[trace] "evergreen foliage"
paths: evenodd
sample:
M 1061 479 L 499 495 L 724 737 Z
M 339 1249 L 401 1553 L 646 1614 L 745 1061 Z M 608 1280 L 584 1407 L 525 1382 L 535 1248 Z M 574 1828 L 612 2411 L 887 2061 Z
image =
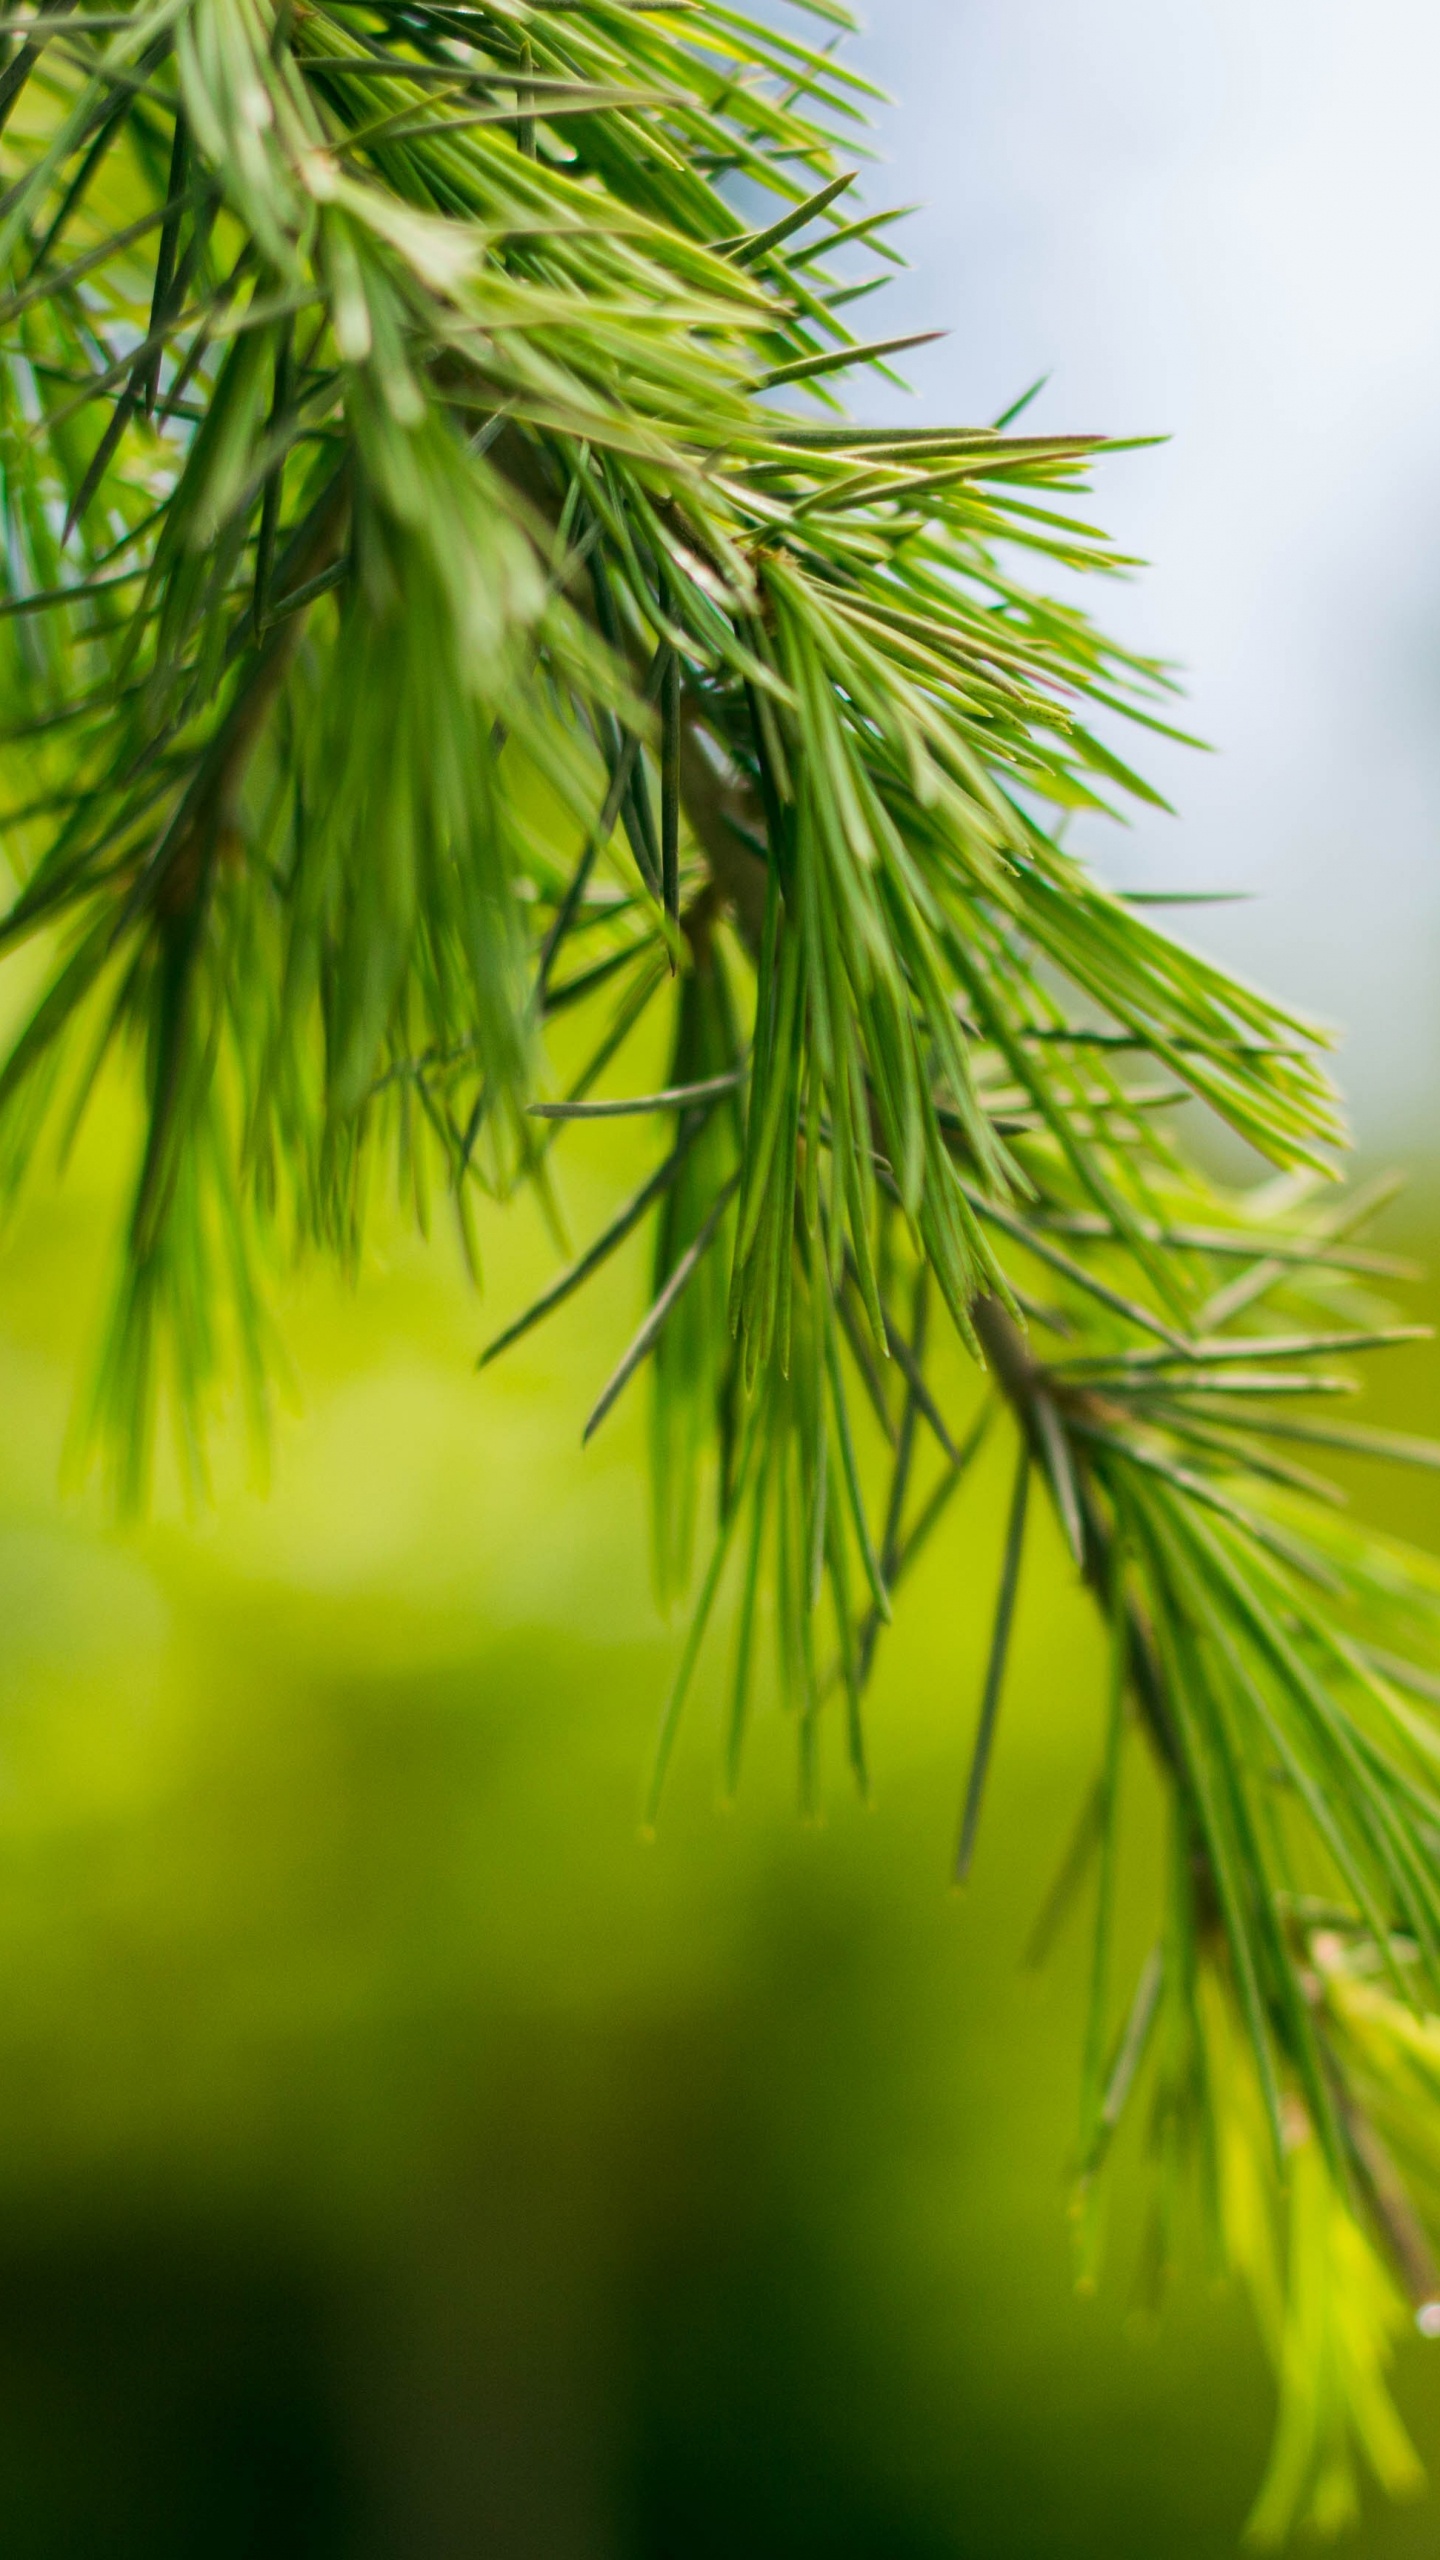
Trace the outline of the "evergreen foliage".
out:
M 1313 1466 L 1331 1452 L 1437 1463 L 1440 1451 L 1337 1419 L 1353 1357 L 1411 1337 L 1376 1294 L 1401 1269 L 1359 1240 L 1382 1198 L 1328 1187 L 1342 1130 L 1313 1027 L 1201 959 L 1064 849 L 1066 815 L 1153 796 L 1100 732 L 1169 724 L 1169 684 L 1044 585 L 1124 565 L 1074 509 L 1096 442 L 999 426 L 898 431 L 853 425 L 835 398 L 911 344 L 856 331 L 895 257 L 888 214 L 854 209 L 867 91 L 836 49 L 845 11 L 822 0 L 782 28 L 709 0 L 135 0 L 132 7 L 13 13 L 0 86 L 0 416 L 5 950 L 38 944 L 45 976 L 0 1072 L 0 1144 L 13 1185 L 47 1128 L 66 1144 L 102 1075 L 130 1078 L 143 1112 L 95 1407 L 126 1501 L 144 1498 L 156 1410 L 169 1407 L 197 1472 L 210 1396 L 238 1370 L 261 1422 L 271 1362 L 266 1271 L 308 1246 L 354 1264 L 376 1183 L 449 1192 L 468 1243 L 475 1199 L 538 1188 L 569 1122 L 626 1109 L 654 1122 L 654 1172 L 490 1358 L 644 1229 L 653 1258 L 653 1304 L 586 1429 L 648 1369 L 661 1580 L 701 1586 L 656 1754 L 652 1815 L 712 1606 L 727 1576 L 740 1604 L 726 1778 L 738 1778 L 760 1626 L 773 1620 L 809 1806 L 832 1726 L 865 1789 L 865 1690 L 896 1592 L 993 1426 L 1016 1452 L 1003 1569 L 956 1855 L 963 1875 L 980 1835 L 1028 1521 L 1047 1500 L 1110 1636 L 1108 1742 L 1044 1925 L 1083 1887 L 1096 1913 L 1076 2172 L 1082 2273 L 1094 2259 L 1093 2189 L 1126 2106 L 1149 2106 L 1158 2282 L 1196 2194 L 1213 2254 L 1247 2281 L 1279 2375 L 1282 2415 L 1255 2536 L 1352 2512 L 1357 2447 L 1394 2491 L 1417 2469 L 1383 2377 L 1408 2299 L 1428 2326 L 1439 2287 L 1424 2226 L 1440 2205 L 1440 1833 L 1436 1570 L 1344 1518 Z M 1153 1950 L 1133 1985 L 1112 1979 L 1111 1924 L 1126 1757 L 1142 1746 L 1166 1784 L 1172 1844 Z M 1275 1169 L 1251 1190 L 1207 1180 L 1164 1115 L 1193 1095 Z M 666 1087 L 616 1103 L 591 1090 L 643 1018 L 666 1023 Z M 589 1060 L 563 1100 L 541 1103 L 547 1025 L 566 1013 L 590 1024 Z M 987 1385 L 969 1428 L 946 1416 L 946 1331 L 959 1331 Z

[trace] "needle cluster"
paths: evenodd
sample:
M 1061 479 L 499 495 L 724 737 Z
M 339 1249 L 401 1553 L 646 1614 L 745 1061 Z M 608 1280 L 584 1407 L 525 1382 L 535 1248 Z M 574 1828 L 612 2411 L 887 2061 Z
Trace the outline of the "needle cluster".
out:
M 234 1373 L 264 1414 L 274 1256 L 312 1247 L 354 1263 L 376 1184 L 450 1196 L 470 1251 L 476 1201 L 550 1184 L 554 1147 L 596 1114 L 646 1114 L 658 1143 L 641 1188 L 486 1358 L 572 1295 L 638 1230 L 650 1238 L 652 1302 L 587 1427 L 648 1373 L 661 1578 L 683 1588 L 705 1525 L 700 1590 L 656 1754 L 651 1815 L 721 1584 L 739 1595 L 725 1774 L 738 1779 L 762 1626 L 772 1626 L 809 1806 L 831 1728 L 865 1789 L 867 1688 L 900 1588 L 992 1430 L 1010 1437 L 1014 1486 L 955 1862 L 976 1855 L 1028 1529 L 1045 1502 L 1109 1636 L 1101 1761 L 1040 1934 L 1093 1885 L 1094 1934 L 1076 2172 L 1082 2270 L 1093 2256 L 1095 2183 L 1124 2114 L 1148 2104 L 1158 2281 L 1195 2194 L 1215 2253 L 1247 2279 L 1281 2379 L 1281 2424 L 1255 2532 L 1350 2512 L 1356 2445 L 1395 2490 L 1416 2470 L 1382 2375 L 1407 2296 L 1429 2320 L 1437 2283 L 1425 2225 L 1440 2198 L 1440 1906 L 1436 1570 L 1352 1523 L 1315 1467 L 1331 1455 L 1434 1464 L 1440 1452 L 1342 1420 L 1355 1358 L 1408 1338 L 1376 1293 L 1402 1270 L 1361 1239 L 1381 1200 L 1332 1187 L 1341 1127 L 1315 1027 L 1207 963 L 1065 848 L 1067 817 L 1153 797 L 1114 740 L 1172 722 L 1166 671 L 1109 642 L 1072 598 L 1127 565 L 1078 510 L 1097 439 L 1027 433 L 1022 418 L 950 430 L 859 427 L 837 405 L 914 341 L 857 334 L 858 310 L 895 264 L 891 214 L 856 209 L 868 90 L 836 50 L 845 11 L 815 0 L 784 28 L 709 0 L 136 0 L 132 7 L 11 13 L 0 75 L 0 825 L 13 883 L 0 949 L 37 945 L 46 974 L 0 1071 L 0 1157 L 13 1184 L 47 1126 L 67 1141 L 103 1078 L 128 1078 L 141 1114 L 95 1406 L 127 1500 L 142 1498 L 160 1408 L 199 1469 L 207 1400 Z M 1146 1751 L 1170 1803 L 1168 1880 L 1138 1979 L 1116 1981 L 1116 1880 L 1127 1761 Z M 1249 1192 L 1208 1180 L 1174 1135 L 1181 1100 L 1201 1104 L 1273 1169 Z M 597 1101 L 603 1075 L 643 1023 L 664 1026 L 661 1088 Z M 583 1061 L 562 1100 L 537 1101 L 559 1018 Z M 981 1383 L 960 1415 L 953 1387 L 957 1335 Z

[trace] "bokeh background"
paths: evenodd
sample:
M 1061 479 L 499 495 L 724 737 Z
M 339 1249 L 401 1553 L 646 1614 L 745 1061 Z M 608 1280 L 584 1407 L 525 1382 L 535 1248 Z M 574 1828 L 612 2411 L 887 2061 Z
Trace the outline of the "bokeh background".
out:
M 381 1231 L 357 1292 L 299 1278 L 284 1291 L 297 1388 L 264 1492 L 222 1433 L 213 1505 L 195 1519 L 163 1488 L 148 1526 L 121 1534 L 90 1480 L 61 1475 L 74 1392 L 103 1289 L 116 1127 L 101 1117 L 63 1187 L 41 1183 L 0 1257 L 0 2531 L 7 2560 L 226 2560 L 232 2554 L 529 2560 L 1199 2559 L 1232 2551 L 1266 2448 L 1270 2390 L 1244 2308 L 1189 2269 L 1157 2330 L 1135 2319 L 1138 2161 L 1121 2152 L 1100 2291 L 1076 2296 L 1066 2219 L 1083 1943 L 1067 1938 L 1039 1977 L 1021 1956 L 1098 1743 L 1100 1663 L 1056 1550 L 1036 1544 L 976 1881 L 961 1901 L 944 1884 L 997 1552 L 998 1448 L 912 1592 L 874 1690 L 875 1809 L 861 1813 L 832 1772 L 823 1827 L 798 1825 L 786 1718 L 764 1702 L 739 1808 L 716 1810 L 720 1671 L 699 1683 L 660 1839 L 637 1840 L 640 1776 L 678 1639 L 648 1596 L 640 1400 L 581 1458 L 577 1423 L 639 1311 L 638 1257 L 481 1379 L 473 1352 L 554 1264 L 530 1210 L 486 1229 L 487 1303 L 476 1305 L 443 1232 L 428 1251 Z M 1420 1176 L 1392 1234 L 1439 1235 L 1435 706 L 1440 685 L 1440 335 L 1433 318 L 1440 170 L 1431 142 L 1440 21 L 1408 0 L 1206 0 L 884 0 L 862 58 L 895 91 L 872 191 L 920 201 L 892 324 L 953 327 L 913 368 L 921 414 L 989 417 L 1047 369 L 1037 420 L 1174 438 L 1105 466 L 1098 511 L 1155 570 L 1101 600 L 1127 633 L 1187 663 L 1195 720 L 1222 752 L 1150 760 L 1183 811 L 1094 848 L 1130 884 L 1256 891 L 1194 920 L 1225 957 L 1355 1029 L 1346 1060 L 1365 1158 L 1408 1152 Z M 641 1142 L 598 1131 L 568 1145 L 564 1202 L 577 1237 L 599 1225 Z M 1378 1392 L 1383 1417 L 1440 1425 L 1440 1359 L 1406 1353 Z M 1143 1945 L 1157 1826 L 1137 1758 L 1123 1924 Z M 1440 2483 L 1440 2346 L 1402 2358 L 1400 2397 Z M 1435 2501 L 1395 2514 L 1371 2504 L 1355 2548 L 1379 2560 L 1434 2550 Z M 1421 1480 L 1360 1488 L 1390 1523 L 1440 1542 L 1440 1505 Z
M 1183 812 L 1180 823 L 1147 820 L 1106 861 L 1137 884 L 1247 891 L 1252 902 L 1205 919 L 1209 945 L 1348 1028 L 1345 1076 L 1363 1138 L 1426 1147 L 1440 1072 L 1437 680 L 1440 660 L 1440 331 L 1434 323 L 1440 184 L 1429 110 L 1440 76 L 1440 20 L 1418 0 L 1204 0 L 1013 0 L 883 0 L 862 54 L 898 102 L 880 120 L 889 197 L 921 206 L 904 239 L 913 270 L 887 299 L 896 327 L 950 327 L 950 338 L 908 360 L 926 411 L 990 418 L 1044 374 L 1035 423 L 1171 439 L 1105 468 L 1100 517 L 1150 567 L 1132 591 L 1107 601 L 1111 622 L 1184 669 L 1193 723 L 1219 750 L 1211 759 L 1156 754 L 1147 765 Z

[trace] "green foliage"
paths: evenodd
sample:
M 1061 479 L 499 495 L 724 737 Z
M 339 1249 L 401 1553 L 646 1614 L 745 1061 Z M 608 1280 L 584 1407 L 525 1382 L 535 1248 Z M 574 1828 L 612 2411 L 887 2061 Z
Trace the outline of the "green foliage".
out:
M 376 1181 L 451 1194 L 471 1254 L 475 1198 L 549 1187 L 549 1149 L 644 1018 L 668 1022 L 668 1082 L 624 1104 L 657 1122 L 658 1163 L 635 1197 L 490 1357 L 651 1221 L 654 1302 L 587 1427 L 650 1367 L 660 1578 L 682 1585 L 707 1503 L 717 1524 L 655 1759 L 652 1816 L 712 1607 L 728 1574 L 740 1594 L 726 1783 L 738 1778 L 762 1621 L 771 1619 L 810 1810 L 832 1724 L 863 1791 L 865 1686 L 894 1597 L 993 1418 L 946 1419 L 947 1333 L 981 1361 L 1017 1446 L 1014 1502 L 956 1864 L 976 1854 L 1035 1478 L 1113 1635 L 1110 1733 L 1067 1882 L 1099 1874 L 1077 2175 L 1082 2274 L 1093 2262 L 1093 2186 L 1124 2108 L 1149 2087 L 1163 2271 L 1182 2191 L 1204 2196 L 1217 2248 L 1248 2275 L 1281 2376 L 1282 2426 L 1256 2534 L 1348 2511 L 1353 2440 L 1395 2489 L 1412 2467 L 1381 2380 L 1398 2279 L 1422 2305 L 1440 2288 L 1397 2161 L 1429 2140 L 1440 1969 L 1434 1571 L 1341 1518 L 1312 1454 L 1440 1455 L 1330 1418 L 1354 1355 L 1409 1337 L 1372 1294 L 1397 1267 L 1356 1240 L 1379 1200 L 1321 1205 L 1341 1128 L 1312 1027 L 1191 954 L 1065 850 L 1066 817 L 1153 796 L 1108 742 L 1116 714 L 1165 729 L 1168 679 L 1029 583 L 1124 566 L 1074 508 L 1094 439 L 854 426 L 832 388 L 913 342 L 856 339 L 845 315 L 893 261 L 885 217 L 851 210 L 865 87 L 823 46 L 722 9 L 391 0 L 164 0 L 28 20 L 0 77 L 5 848 L 17 881 L 4 944 L 38 941 L 48 974 L 0 1072 L 0 1131 L 12 1183 L 49 1127 L 65 1145 L 102 1072 L 133 1079 L 143 1130 L 95 1403 L 125 1499 L 144 1496 L 155 1412 L 167 1402 L 198 1473 L 207 1403 L 237 1364 L 264 1427 L 268 1267 L 312 1245 L 354 1263 Z M 1152 1957 L 1117 2003 L 1108 1936 L 1130 1732 L 1150 1749 L 1173 1804 L 1171 1873 Z M 1205 1179 L 1164 1116 L 1190 1095 L 1271 1163 L 1275 1178 L 1247 1193 Z M 589 1059 L 562 1102 L 536 1106 L 547 1023 L 568 1012 L 592 1025 Z

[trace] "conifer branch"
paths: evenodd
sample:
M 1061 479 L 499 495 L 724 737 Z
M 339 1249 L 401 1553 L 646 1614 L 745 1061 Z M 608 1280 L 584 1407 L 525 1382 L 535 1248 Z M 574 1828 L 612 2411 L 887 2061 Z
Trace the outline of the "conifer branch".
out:
M 1106 1764 L 1046 1934 L 1096 1858 L 1100 1887 L 1078 2171 L 1082 2274 L 1093 2271 L 1095 2184 L 1122 2116 L 1148 2087 L 1162 2194 L 1223 2156 L 1265 2201 L 1231 2252 L 1271 2327 L 1283 2416 L 1256 2530 L 1333 2517 L 1359 2447 L 1393 2487 L 1412 2461 L 1381 2381 L 1400 2294 L 1430 2288 L 1425 2199 L 1395 2164 L 1436 2154 L 1440 2093 L 1436 1568 L 1353 1525 L 1311 1463 L 1327 1453 L 1435 1464 L 1434 1448 L 1330 1419 L 1358 1360 L 1413 1337 L 1375 1293 L 1404 1270 L 1360 1239 L 1380 1200 L 1320 1208 L 1345 1133 L 1314 1026 L 1211 965 L 1067 849 L 1063 821 L 1157 798 L 1120 741 L 1176 730 L 1168 671 L 1118 646 L 1052 585 L 1126 566 L 1080 508 L 1101 439 L 988 427 L 864 427 L 841 408 L 918 339 L 853 335 L 844 313 L 890 271 L 889 213 L 856 209 L 866 87 L 837 54 L 729 10 L 351 0 L 137 0 L 134 9 L 31 17 L 0 73 L 0 646 L 8 903 L 0 951 L 37 941 L 50 972 L 0 1071 L 0 1172 L 18 1184 L 47 1125 L 73 1131 L 102 1079 L 128 1080 L 144 1106 L 93 1410 L 125 1499 L 142 1500 L 160 1410 L 198 1467 L 211 1395 L 238 1368 L 261 1427 L 271 1346 L 264 1274 L 278 1252 L 359 1258 L 377 1164 L 417 1203 L 447 1185 L 468 1251 L 477 1200 L 545 1184 L 597 1118 L 630 1109 L 656 1130 L 656 1165 L 595 1242 L 483 1355 L 516 1341 L 649 1223 L 650 1308 L 595 1411 L 647 1371 L 660 1582 L 701 1592 L 661 1730 L 655 1802 L 707 1636 L 735 1580 L 740 1634 L 724 1758 L 732 1791 L 761 1689 L 759 1631 L 774 1620 L 777 1688 L 796 1709 L 802 1801 L 819 1804 L 831 1731 L 862 1790 L 880 1637 L 900 1585 L 986 1480 L 974 1461 L 998 1410 L 1017 1473 L 962 1853 L 983 1868 L 982 1797 L 1004 1781 L 1001 1681 L 1042 1490 L 1115 1668 Z M 1127 2006 L 1111 2013 L 1113 1880 L 1125 1848 L 1118 1752 L 1142 1733 L 1172 1809 L 1167 1897 Z M 1252 1193 L 1210 1182 L 1175 1133 L 1175 1098 L 1198 1102 L 1270 1163 Z M 668 1064 L 648 1092 L 598 1091 L 642 1022 L 663 1027 Z M 1331 2348 L 1324 2393 L 1291 2348 L 1302 2301 Z M 578 1059 L 562 1101 L 543 1095 L 560 1024 Z

